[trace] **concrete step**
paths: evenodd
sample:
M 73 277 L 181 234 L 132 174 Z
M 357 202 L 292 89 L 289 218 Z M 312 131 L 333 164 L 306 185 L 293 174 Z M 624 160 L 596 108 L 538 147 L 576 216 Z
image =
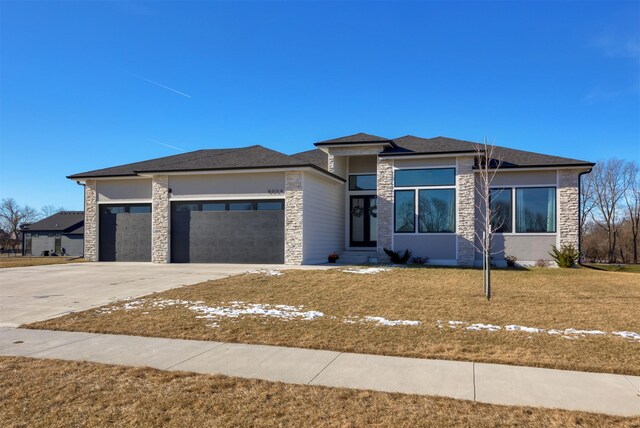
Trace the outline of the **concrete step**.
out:
M 377 258 L 377 252 L 369 250 L 349 250 L 341 252 L 339 260 L 337 261 L 341 264 L 366 264 L 371 262 L 370 259 L 373 258 Z

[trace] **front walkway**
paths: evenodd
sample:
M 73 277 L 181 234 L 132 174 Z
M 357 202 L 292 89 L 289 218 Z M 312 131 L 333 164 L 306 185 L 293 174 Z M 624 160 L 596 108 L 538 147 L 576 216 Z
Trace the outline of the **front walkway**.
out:
M 497 404 L 534 406 L 595 412 L 624 416 L 640 415 L 640 377 L 466 362 L 416 359 L 269 346 L 115 335 L 6 328 L 0 328 L 0 355 L 84 361 L 133 366 L 146 366 L 164 370 L 176 370 L 252 378 L 291 383 L 440 396 Z

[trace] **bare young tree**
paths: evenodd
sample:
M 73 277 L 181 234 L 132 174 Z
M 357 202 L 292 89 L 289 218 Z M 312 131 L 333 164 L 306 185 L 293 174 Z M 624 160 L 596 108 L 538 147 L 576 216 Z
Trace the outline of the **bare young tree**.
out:
M 624 196 L 626 190 L 624 176 L 625 161 L 618 159 L 609 159 L 598 162 L 591 173 L 593 176 L 593 190 L 595 201 L 595 208 L 592 212 L 592 217 L 595 223 L 601 228 L 607 232 L 607 241 L 608 245 L 607 256 L 609 262 L 615 262 L 616 256 L 616 249 L 620 223 L 619 219 L 621 212 L 620 203 Z
M 65 211 L 65 208 L 61 206 L 56 206 L 52 204 L 48 204 L 50 205 L 45 205 L 41 208 L 40 212 L 43 218 L 49 217 L 62 211 Z
M 632 253 L 633 263 L 638 263 L 638 238 L 640 226 L 640 164 L 636 161 L 630 161 L 626 163 L 624 170 L 624 187 L 626 190 L 624 193 L 624 198 L 627 210 L 628 218 L 630 225 L 632 248 Z
M 489 143 L 485 137 L 483 144 L 476 145 L 476 164 L 478 180 L 476 182 L 476 211 L 480 214 L 475 218 L 479 226 L 475 228 L 476 242 L 474 245 L 477 251 L 481 252 L 483 257 L 483 285 L 484 293 L 489 301 L 491 297 L 491 259 L 494 254 L 492 250 L 494 227 L 497 229 L 496 224 L 500 220 L 496 212 L 492 209 L 491 202 L 491 186 L 495 176 L 502 164 L 502 158 L 498 154 L 494 145 Z
M 579 226 L 580 242 L 583 242 L 589 220 L 592 216 L 592 212 L 596 206 L 596 200 L 594 190 L 594 180 L 592 174 L 581 175 L 580 192 L 580 222 Z
M 38 211 L 28 206 L 21 206 L 12 198 L 5 198 L 0 203 L 0 227 L 8 234 L 11 246 L 15 248 L 19 243 L 18 239 L 21 225 L 27 223 L 31 223 L 38 220 L 41 217 Z

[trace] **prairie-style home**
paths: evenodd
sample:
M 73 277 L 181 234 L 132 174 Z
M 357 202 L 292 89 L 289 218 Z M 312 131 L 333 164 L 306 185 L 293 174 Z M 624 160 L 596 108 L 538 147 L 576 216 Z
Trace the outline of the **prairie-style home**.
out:
M 411 251 L 414 256 L 426 258 L 430 264 L 470 266 L 481 262 L 476 243 L 479 229 L 477 143 L 442 137 L 426 138 L 408 136 L 392 139 L 361 133 L 316 143 L 313 150 L 289 155 L 257 145 L 248 147 L 203 150 L 70 175 L 85 187 L 85 258 L 96 261 L 147 261 L 157 263 L 260 263 L 312 264 L 326 262 L 329 254 L 338 253 L 345 262 L 387 261 L 383 248 Z M 547 258 L 552 245 L 572 244 L 578 248 L 580 175 L 589 172 L 594 163 L 585 161 L 501 147 L 495 149 L 502 163 L 492 183 L 491 203 L 497 216 L 493 251 L 499 264 L 505 255 L 515 256 L 523 265 Z

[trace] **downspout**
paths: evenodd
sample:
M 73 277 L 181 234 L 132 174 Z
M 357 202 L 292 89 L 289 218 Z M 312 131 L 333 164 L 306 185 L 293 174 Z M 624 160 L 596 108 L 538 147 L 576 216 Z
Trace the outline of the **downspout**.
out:
M 86 226 L 86 221 L 85 223 L 84 217 L 86 214 L 86 195 L 85 184 L 81 183 L 80 181 L 76 181 L 77 184 L 83 187 L 83 227 Z M 86 243 L 85 234 L 83 234 L 83 252 L 82 257 L 84 257 L 86 249 Z
M 582 267 L 589 267 L 582 264 L 582 254 L 581 249 L 582 239 L 582 232 L 580 223 L 581 219 L 581 210 L 582 206 L 581 201 L 582 196 L 581 193 L 581 177 L 592 172 L 593 167 L 588 170 L 580 173 L 579 172 L 578 179 L 578 204 L 579 212 L 578 221 L 579 225 L 578 242 L 578 253 L 579 251 L 578 265 Z

